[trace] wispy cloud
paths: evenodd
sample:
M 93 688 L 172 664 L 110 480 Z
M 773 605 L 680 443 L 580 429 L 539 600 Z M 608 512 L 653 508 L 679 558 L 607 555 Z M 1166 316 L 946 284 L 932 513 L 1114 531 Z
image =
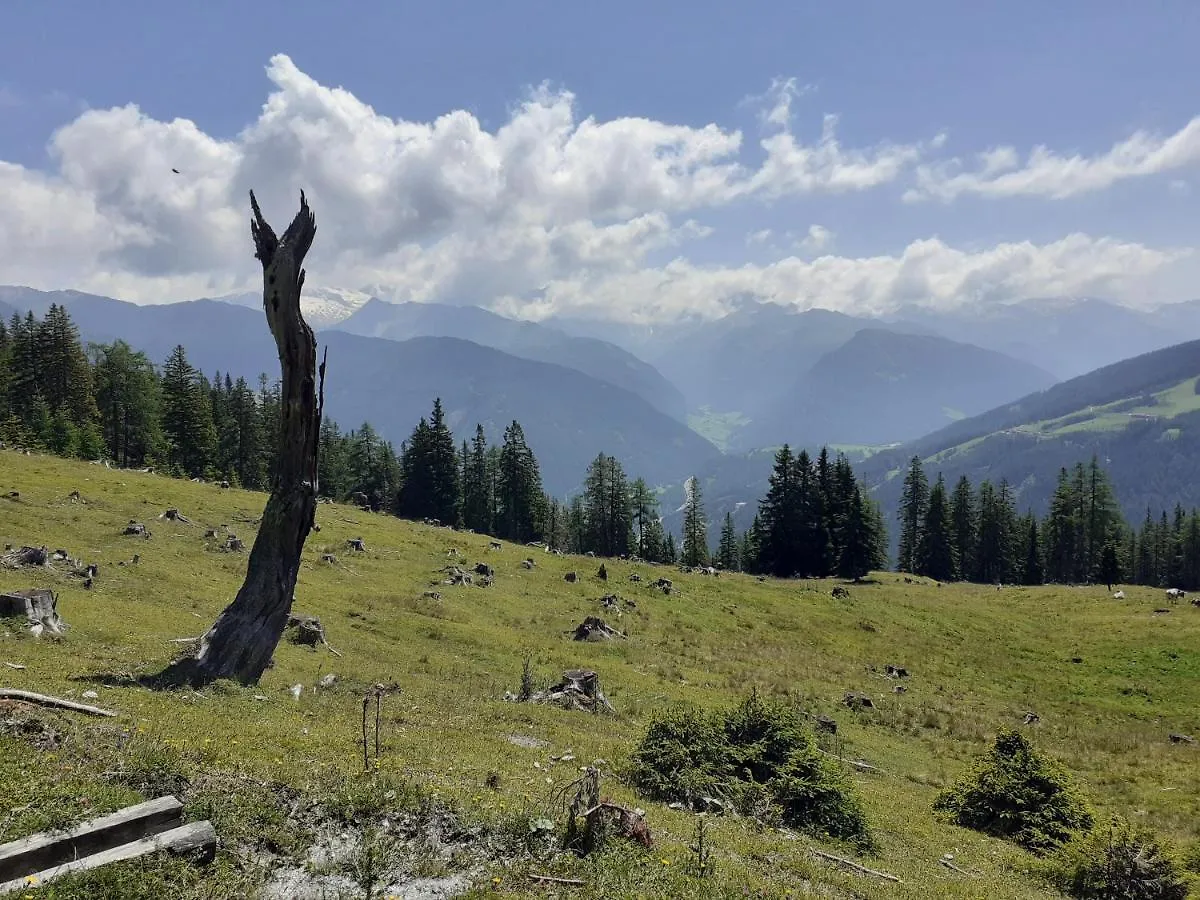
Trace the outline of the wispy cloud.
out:
M 1200 119 L 1200 115 L 1169 136 L 1140 130 L 1098 155 L 1062 154 L 1042 145 L 1033 148 L 1023 163 L 1015 147 L 1000 146 L 977 155 L 974 167 L 969 167 L 959 159 L 919 166 L 916 171 L 916 185 L 905 193 L 905 199 L 911 201 L 931 199 L 949 202 L 965 194 L 995 198 L 1010 197 L 1040 197 L 1062 199 L 1106 189 L 1121 181 L 1173 172 L 1200 163 Z

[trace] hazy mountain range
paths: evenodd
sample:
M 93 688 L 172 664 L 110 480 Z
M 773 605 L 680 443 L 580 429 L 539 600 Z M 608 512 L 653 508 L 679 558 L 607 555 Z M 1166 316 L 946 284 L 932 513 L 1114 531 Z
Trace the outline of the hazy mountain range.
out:
M 686 426 L 628 390 L 569 367 L 519 357 L 455 337 L 420 337 L 399 341 L 330 330 L 318 334 L 319 345 L 328 346 L 327 414 L 345 429 L 368 421 L 399 448 L 421 416 L 428 416 L 434 398 L 440 396 L 457 439 L 470 438 L 477 421 L 498 441 L 506 424 L 518 419 L 540 462 L 546 487 L 561 496 L 582 482 L 587 464 L 601 451 L 617 456 L 628 469 L 654 482 L 669 482 L 718 455 L 717 449 Z M 263 371 L 274 381 L 279 372 L 276 348 L 261 312 L 238 304 L 213 300 L 142 306 L 73 291 L 46 292 L 0 288 L 0 304 L 41 314 L 54 302 L 66 307 L 85 341 L 106 342 L 121 338 L 160 364 L 177 344 L 184 344 L 191 363 L 211 377 L 217 371 L 254 380 Z
M 865 456 L 874 448 L 976 427 L 979 415 L 1049 389 L 1057 378 L 1200 335 L 1200 301 L 1143 312 L 1092 299 L 1032 301 L 971 312 L 913 312 L 890 322 L 817 309 L 799 312 L 749 299 L 723 319 L 652 328 L 558 318 L 539 323 L 512 320 L 477 307 L 383 302 L 362 292 L 317 287 L 305 292 L 304 310 L 331 352 L 328 410 L 346 428 L 368 419 L 395 444 L 404 439 L 436 395 L 442 397 L 460 439 L 481 420 L 496 437 L 512 417 L 522 422 L 546 473 L 547 486 L 558 494 L 573 489 L 597 451 L 615 453 L 631 471 L 660 484 L 676 484 L 693 472 L 706 472 L 721 504 L 751 503 L 765 479 L 771 453 L 743 453 L 788 442 L 802 446 L 839 445 Z M 278 361 L 255 294 L 145 307 L 87 294 L 0 287 L 0 309 L 42 312 L 54 301 L 67 307 L 87 341 L 125 340 L 160 363 L 178 342 L 202 371 L 276 377 Z M 715 435 L 733 455 L 724 458 L 697 432 Z M 1097 374 L 1106 397 L 1123 382 Z M 681 424 L 689 411 L 695 432 Z

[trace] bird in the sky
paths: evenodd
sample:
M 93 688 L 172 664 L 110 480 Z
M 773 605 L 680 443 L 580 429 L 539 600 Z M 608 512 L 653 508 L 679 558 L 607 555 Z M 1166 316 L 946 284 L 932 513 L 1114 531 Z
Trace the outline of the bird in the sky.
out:
M 171 171 L 175 174 L 181 174 L 178 169 L 174 168 L 173 167 Z

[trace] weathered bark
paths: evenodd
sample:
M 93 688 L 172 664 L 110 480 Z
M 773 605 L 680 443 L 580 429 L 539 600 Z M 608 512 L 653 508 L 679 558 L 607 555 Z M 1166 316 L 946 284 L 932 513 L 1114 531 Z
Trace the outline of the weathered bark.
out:
M 40 588 L 0 592 L 0 618 L 5 618 L 25 616 L 31 631 L 39 636 L 44 630 L 54 634 L 62 634 L 66 626 L 57 613 L 57 598 L 52 590 Z
M 301 314 L 300 301 L 305 275 L 302 264 L 315 236 L 315 219 L 302 192 L 300 210 L 280 239 L 266 222 L 251 191 L 251 230 L 264 278 L 264 307 L 268 323 L 276 342 L 281 366 L 281 416 L 277 435 L 276 474 L 248 562 L 246 578 L 238 594 L 203 637 L 196 657 L 175 663 L 164 672 L 164 680 L 206 684 L 220 678 L 232 678 L 244 684 L 256 684 L 270 662 L 289 617 L 303 546 L 314 524 L 317 494 L 318 442 L 323 401 L 324 361 L 318 370 L 314 335 Z

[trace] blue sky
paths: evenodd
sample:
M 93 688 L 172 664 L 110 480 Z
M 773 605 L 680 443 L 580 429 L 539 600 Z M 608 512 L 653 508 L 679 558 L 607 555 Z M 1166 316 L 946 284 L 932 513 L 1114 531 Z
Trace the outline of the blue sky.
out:
M 533 199 L 505 195 L 507 216 L 452 185 L 451 198 L 425 196 L 455 166 L 495 174 L 495 161 L 481 144 L 470 161 L 443 159 L 437 171 L 391 160 L 397 133 L 352 152 L 323 131 L 322 157 L 371 181 L 373 165 L 387 165 L 383 186 L 353 185 L 294 156 L 278 164 L 279 184 L 261 187 L 280 205 L 298 187 L 310 187 L 328 240 L 324 282 L 400 298 L 479 302 L 531 316 L 563 311 L 604 316 L 718 314 L 731 293 L 756 293 L 778 302 L 879 310 L 932 295 L 937 303 L 1006 301 L 1053 288 L 1111 295 L 1127 302 L 1187 298 L 1197 267 L 1185 254 L 1200 243 L 1196 205 L 1200 136 L 1184 130 L 1200 112 L 1200 5 L 1180 0 L 1139 7 L 1120 2 L 722 3 L 275 3 L 48 2 L 5 5 L 0 32 L 0 157 L 17 187 L 21 240 L 46 229 L 53 211 L 79 208 L 98 233 L 77 236 L 78 258 L 64 265 L 60 248 L 30 245 L 21 265 L 0 263 L 0 281 L 88 287 L 151 302 L 237 288 L 255 273 L 216 230 L 238 220 L 243 187 L 284 145 L 264 138 L 255 168 L 245 160 L 244 136 L 273 92 L 292 95 L 288 114 L 310 123 L 340 116 L 337 86 L 390 122 L 431 123 L 458 109 L 491 135 L 511 122 L 535 85 L 574 95 L 571 123 L 638 121 L 741 134 L 731 161 L 759 171 L 770 154 L 759 142 L 782 129 L 799 148 L 819 148 L 824 116 L 835 115 L 838 152 L 862 154 L 866 168 L 896 157 L 897 170 L 848 187 L 837 176 L 796 174 L 825 164 L 790 154 L 790 188 L 767 178 L 718 193 L 674 186 L 587 197 L 549 197 L 541 181 Z M 147 182 L 146 161 L 189 137 L 154 135 L 147 124 L 189 119 L 203 140 L 226 149 L 199 151 L 206 182 L 184 197 L 177 178 Z M 667 141 L 601 140 L 579 176 L 623 159 L 631 181 Z M 1016 151 L 1003 170 L 1024 176 L 994 185 L 994 175 L 954 182 L 960 172 L 979 173 L 978 155 L 1004 146 Z M 1027 157 L 1039 145 L 1068 170 L 1092 163 L 1093 175 L 1064 190 L 1063 166 L 1033 173 Z M 285 54 L 296 74 L 283 89 L 264 74 L 275 54 Z M 1133 165 L 1103 156 L 1138 132 L 1146 136 Z M 81 114 L 137 105 L 142 121 L 101 121 Z M 786 126 L 763 121 L 794 79 Z M 403 222 L 375 220 L 389 197 L 407 211 Z M 390 238 L 362 247 L 363 215 Z M 189 203 L 205 204 L 204 225 L 181 225 Z M 633 292 L 653 297 L 631 311 L 615 301 Z M 206 230 L 227 250 L 195 249 Z M 51 137 L 64 125 L 72 139 L 50 153 Z M 507 180 L 520 157 L 505 157 L 496 176 Z M 313 113 L 301 81 L 323 91 Z M 126 171 L 110 148 L 127 140 Z

